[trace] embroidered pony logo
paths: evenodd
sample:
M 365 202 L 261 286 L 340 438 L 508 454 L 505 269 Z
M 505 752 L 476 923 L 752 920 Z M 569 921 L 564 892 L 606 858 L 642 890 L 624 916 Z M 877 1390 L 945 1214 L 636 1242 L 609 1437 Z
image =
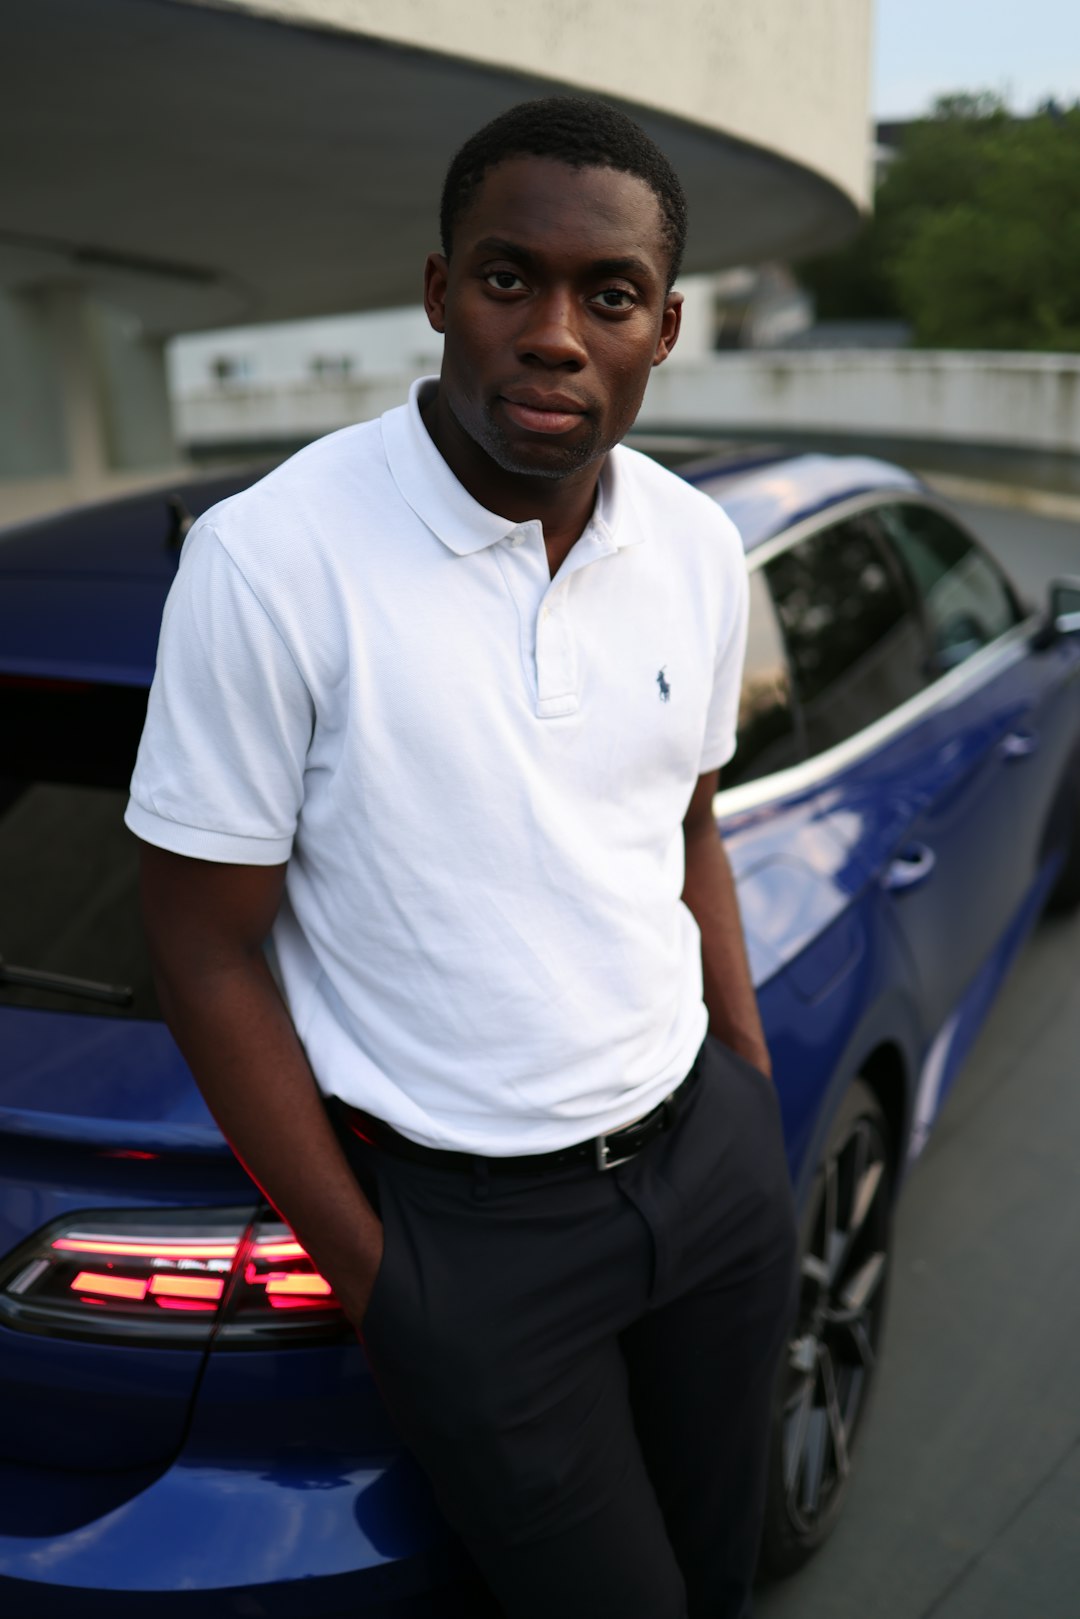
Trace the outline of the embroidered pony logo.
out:
M 666 666 L 664 666 L 657 672 L 656 681 L 658 685 L 660 698 L 664 702 L 669 702 L 671 693 L 671 687 L 665 676 Z

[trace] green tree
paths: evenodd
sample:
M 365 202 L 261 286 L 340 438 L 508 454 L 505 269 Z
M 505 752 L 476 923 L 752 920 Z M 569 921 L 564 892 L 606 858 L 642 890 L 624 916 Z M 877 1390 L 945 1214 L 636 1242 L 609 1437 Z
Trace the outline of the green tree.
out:
M 878 190 L 874 217 L 849 249 L 801 267 L 799 276 L 817 297 L 819 316 L 889 315 L 910 320 L 918 342 L 936 346 L 1080 351 L 1080 105 L 1064 111 L 1050 105 L 1032 119 L 1014 120 L 998 97 L 984 94 L 951 96 L 938 102 L 931 118 L 911 125 Z

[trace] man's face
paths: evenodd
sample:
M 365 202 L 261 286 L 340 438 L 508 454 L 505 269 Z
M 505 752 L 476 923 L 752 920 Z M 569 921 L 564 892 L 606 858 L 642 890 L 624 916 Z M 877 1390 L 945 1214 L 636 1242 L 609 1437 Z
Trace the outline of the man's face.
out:
M 607 168 L 575 169 L 557 160 L 527 156 L 511 158 L 490 169 L 456 226 L 450 261 L 432 254 L 425 272 L 425 303 L 432 326 L 446 335 L 439 396 L 461 429 L 506 472 L 559 479 L 590 465 L 621 440 L 636 418 L 651 368 L 666 358 L 677 337 L 682 296 L 665 292 L 669 264 L 659 200 L 640 178 Z

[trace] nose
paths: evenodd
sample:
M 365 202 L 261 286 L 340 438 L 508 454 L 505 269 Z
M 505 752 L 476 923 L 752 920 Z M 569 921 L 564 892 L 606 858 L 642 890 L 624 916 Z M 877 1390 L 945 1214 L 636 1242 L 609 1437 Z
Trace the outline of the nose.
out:
M 585 365 L 587 356 L 580 324 L 584 313 L 570 289 L 554 289 L 528 302 L 526 319 L 518 337 L 518 355 L 523 359 L 531 359 L 549 367 L 565 367 L 579 369 Z

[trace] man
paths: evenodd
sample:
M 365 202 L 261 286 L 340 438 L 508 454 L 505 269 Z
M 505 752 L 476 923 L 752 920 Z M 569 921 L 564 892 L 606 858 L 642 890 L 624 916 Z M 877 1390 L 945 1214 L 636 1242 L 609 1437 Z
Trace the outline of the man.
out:
M 445 346 L 441 377 L 415 386 L 408 406 L 316 443 L 192 529 L 169 605 L 127 820 L 144 842 L 144 912 L 166 1017 L 226 1137 L 324 1273 L 359 1331 L 390 1409 L 508 1616 L 652 1619 L 745 1614 L 760 1524 L 771 1378 L 790 1303 L 793 1228 L 778 1116 L 729 873 L 710 810 L 719 767 L 732 752 L 746 614 L 746 574 L 735 530 L 710 500 L 619 443 L 636 416 L 650 370 L 678 338 L 681 296 L 672 291 L 686 229 L 682 189 L 662 154 L 630 120 L 596 102 L 559 98 L 516 107 L 471 139 L 451 164 L 442 201 L 443 252 L 427 260 L 424 301 Z

